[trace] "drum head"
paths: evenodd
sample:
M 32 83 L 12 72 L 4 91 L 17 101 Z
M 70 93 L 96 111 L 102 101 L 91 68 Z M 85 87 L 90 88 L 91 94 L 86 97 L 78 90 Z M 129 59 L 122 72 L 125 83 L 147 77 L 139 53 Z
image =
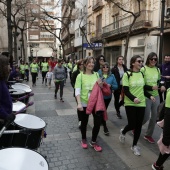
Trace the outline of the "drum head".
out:
M 22 127 L 34 130 L 39 129 L 41 129 L 45 127 L 46 125 L 46 123 L 40 118 L 33 115 L 25 114 L 19 114 L 17 115 L 16 116 L 16 117 L 14 121 L 14 123 L 20 126 L 21 127 Z
M 26 91 L 28 93 L 30 93 L 32 91 L 30 87 L 31 86 L 29 86 L 25 84 L 20 83 L 16 83 L 10 87 L 14 88 L 12 89 L 20 89 Z
M 14 103 L 13 102 L 13 107 L 12 111 L 15 112 L 16 112 L 22 109 L 26 106 L 24 103 L 18 101 Z
M 0 150 L 0 170 L 48 170 L 48 164 L 46 160 L 45 160 L 43 156 L 36 152 L 28 149 L 20 148 L 6 148 L 8 149 L 4 149 Z
M 21 96 L 19 95 L 23 96 L 26 92 L 24 90 L 18 89 L 9 89 L 9 92 L 11 96 Z

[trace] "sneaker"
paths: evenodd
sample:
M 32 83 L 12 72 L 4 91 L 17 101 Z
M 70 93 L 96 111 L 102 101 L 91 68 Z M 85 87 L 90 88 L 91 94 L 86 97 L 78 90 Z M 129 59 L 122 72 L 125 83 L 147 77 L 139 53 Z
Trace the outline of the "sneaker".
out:
M 63 98 L 60 98 L 60 102 L 64 102 Z
M 87 149 L 88 147 L 87 143 L 85 139 L 84 138 L 81 142 L 81 145 L 83 149 Z
M 79 121 L 78 124 L 79 130 L 81 127 L 81 121 Z
M 155 143 L 154 139 L 150 136 L 144 136 L 144 139 L 153 144 Z
M 121 117 L 120 112 L 117 112 L 117 117 L 118 119 L 122 119 L 122 115 Z
M 135 145 L 136 146 L 132 146 L 131 149 L 133 151 L 134 155 L 138 156 L 142 155 L 140 153 L 140 148 L 139 147 Z
M 107 127 L 104 127 L 104 133 L 105 135 L 109 135 L 109 132 Z
M 95 151 L 100 152 L 102 151 L 102 147 L 97 144 L 97 142 L 91 142 L 93 141 L 89 142 L 90 146 L 93 147 Z
M 164 167 L 162 166 L 157 166 L 155 162 L 153 165 L 152 163 L 152 169 L 155 170 L 163 170 Z
M 123 129 L 121 129 L 120 132 L 119 140 L 121 143 L 125 143 L 125 135 L 122 133 Z
M 57 95 L 55 93 L 54 98 L 57 99 Z

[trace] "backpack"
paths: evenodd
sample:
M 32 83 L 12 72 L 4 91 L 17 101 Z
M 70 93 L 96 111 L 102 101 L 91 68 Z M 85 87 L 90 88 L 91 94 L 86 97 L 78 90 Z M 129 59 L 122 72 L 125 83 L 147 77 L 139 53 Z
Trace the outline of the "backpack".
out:
M 157 111 L 157 121 L 160 121 L 164 119 L 165 111 L 165 101 L 161 102 L 158 106 Z

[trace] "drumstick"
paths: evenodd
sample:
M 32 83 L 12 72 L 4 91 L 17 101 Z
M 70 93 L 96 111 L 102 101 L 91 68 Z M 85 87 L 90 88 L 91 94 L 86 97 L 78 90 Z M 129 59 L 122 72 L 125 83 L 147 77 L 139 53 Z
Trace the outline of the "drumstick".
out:
M 29 94 L 24 96 L 17 99 L 15 98 L 11 98 L 16 101 L 20 101 L 31 96 L 34 96 L 34 93 L 29 93 Z
M 23 111 L 30 106 L 31 106 L 35 103 L 33 102 L 29 102 L 27 105 L 18 111 L 13 114 L 16 115 Z

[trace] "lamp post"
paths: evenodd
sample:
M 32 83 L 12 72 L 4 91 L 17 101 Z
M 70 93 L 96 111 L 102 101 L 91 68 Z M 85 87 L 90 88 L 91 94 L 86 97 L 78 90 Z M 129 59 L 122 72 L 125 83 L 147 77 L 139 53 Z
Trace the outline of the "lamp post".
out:
M 21 53 L 20 53 L 22 61 L 23 61 L 22 57 L 22 40 L 18 40 L 20 41 L 20 51 Z
M 60 54 L 59 58 L 61 58 L 61 45 L 59 45 Z
M 82 34 L 82 60 L 84 56 L 84 50 L 83 46 L 84 40 L 84 35 L 85 27 L 83 25 L 81 29 L 82 33 L 81 36 Z
M 159 63 L 162 64 L 162 60 L 163 50 L 163 45 L 164 31 L 164 19 L 165 15 L 164 17 L 165 11 L 165 2 L 167 1 L 163 0 L 161 1 L 162 5 L 161 18 L 160 36 L 160 40 L 159 53 Z

